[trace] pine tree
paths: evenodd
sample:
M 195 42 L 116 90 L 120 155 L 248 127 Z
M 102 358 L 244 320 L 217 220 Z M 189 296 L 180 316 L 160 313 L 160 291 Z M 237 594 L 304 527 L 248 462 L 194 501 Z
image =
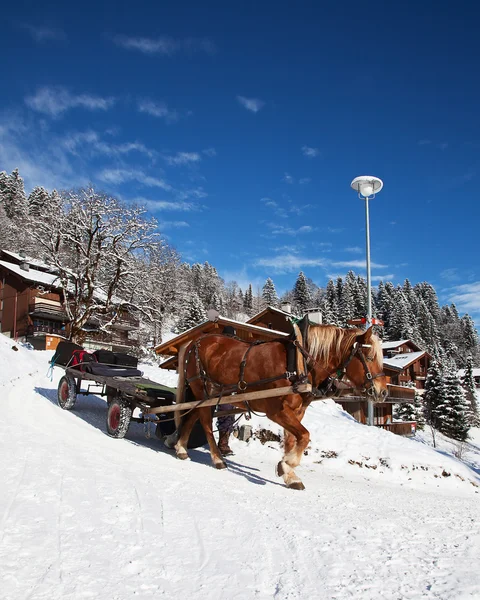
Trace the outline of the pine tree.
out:
M 339 325 L 339 309 L 337 297 L 337 291 L 334 284 L 333 280 L 329 280 L 326 288 L 326 292 L 323 301 L 322 309 L 324 322 L 328 324 Z
M 438 430 L 438 408 L 440 401 L 439 399 L 442 382 L 442 374 L 439 365 L 436 360 L 432 360 L 426 376 L 425 389 L 423 400 L 425 420 L 429 425 Z
M 185 331 L 208 319 L 202 302 L 197 293 L 193 292 L 188 299 L 183 317 L 178 321 L 176 329 L 178 333 Z
M 28 197 L 28 214 L 32 216 L 36 217 L 43 216 L 48 207 L 50 196 L 47 190 L 42 187 L 36 186 L 32 191 Z
M 247 315 L 251 316 L 253 311 L 253 295 L 252 286 L 250 283 L 244 295 L 244 298 L 243 307 Z
M 467 359 L 463 376 L 461 379 L 462 386 L 465 392 L 466 410 L 466 414 L 467 422 L 470 427 L 480 427 L 480 414 L 478 408 L 476 393 L 476 387 L 473 372 L 473 360 L 471 354 Z
M 294 302 L 295 308 L 298 314 L 304 315 L 307 309 L 310 306 L 311 298 L 307 283 L 306 278 L 303 272 L 300 272 L 297 278 L 294 288 Z
M 2 180 L 1 185 L 1 198 L 7 217 L 11 219 L 20 219 L 25 217 L 27 213 L 27 200 L 24 189 L 24 183 L 22 178 L 20 177 L 18 169 L 15 169 L 11 174 Z
M 458 378 L 452 369 L 448 369 L 443 378 L 436 410 L 438 427 L 439 431 L 452 438 L 461 441 L 467 440 L 469 426 L 467 422 L 466 411 L 465 395 Z
M 262 299 L 265 306 L 270 306 L 275 307 L 279 305 L 279 301 L 275 287 L 274 283 L 271 278 L 267 278 L 267 279 L 262 289 Z
M 471 317 L 466 313 L 460 320 L 462 332 L 463 344 L 463 348 L 467 353 L 472 355 L 476 353 L 479 344 L 478 337 L 474 322 Z
M 356 279 L 354 273 L 350 270 L 346 276 L 342 291 L 342 297 L 340 307 L 340 320 L 341 326 L 346 326 L 349 320 L 350 320 L 357 316 L 355 313 L 355 305 Z

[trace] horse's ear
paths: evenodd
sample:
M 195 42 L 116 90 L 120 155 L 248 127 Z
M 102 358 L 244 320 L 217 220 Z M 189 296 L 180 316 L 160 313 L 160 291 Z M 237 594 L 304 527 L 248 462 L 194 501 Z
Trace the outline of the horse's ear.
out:
M 363 333 L 358 335 L 357 340 L 358 343 L 363 345 L 364 344 L 371 344 L 371 341 L 373 333 L 373 326 L 371 326 Z

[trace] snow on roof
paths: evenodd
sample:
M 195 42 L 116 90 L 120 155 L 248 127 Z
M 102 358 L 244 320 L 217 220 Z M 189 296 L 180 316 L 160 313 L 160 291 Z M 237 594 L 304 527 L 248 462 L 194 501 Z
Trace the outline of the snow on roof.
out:
M 21 255 L 12 251 L 2 250 L 3 254 L 10 256 L 21 262 L 25 262 L 33 266 L 35 266 L 43 270 L 43 269 L 52 271 L 52 266 L 38 259 L 26 256 Z
M 382 342 L 382 349 L 388 350 L 389 349 L 394 349 L 410 341 L 411 340 L 406 339 L 405 340 L 393 341 L 388 341 Z
M 44 284 L 56 287 L 60 287 L 60 281 L 57 275 L 41 271 L 34 269 L 30 269 L 27 271 L 23 269 L 18 265 L 8 262 L 0 260 L 0 265 L 26 280 L 32 282 Z
M 411 352 L 397 355 L 393 357 L 385 358 L 383 360 L 384 365 L 396 368 L 403 369 L 411 363 L 414 362 L 427 353 L 424 351 L 419 351 L 417 352 Z
M 473 375 L 473 377 L 480 377 L 480 368 L 474 368 L 472 369 Z M 465 375 L 465 369 L 461 369 L 457 371 L 457 376 L 462 377 Z

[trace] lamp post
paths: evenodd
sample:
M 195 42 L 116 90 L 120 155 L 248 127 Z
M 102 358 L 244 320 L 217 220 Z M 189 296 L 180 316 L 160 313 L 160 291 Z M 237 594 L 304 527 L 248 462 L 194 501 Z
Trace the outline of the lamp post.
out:
M 381 179 L 373 176 L 359 176 L 352 181 L 351 186 L 357 193 L 359 198 L 365 201 L 366 237 L 366 259 L 367 281 L 367 328 L 371 326 L 372 322 L 371 284 L 370 249 L 369 205 L 369 200 L 373 199 L 377 193 L 381 191 L 383 187 L 383 183 Z M 369 400 L 367 405 L 368 407 L 368 425 L 374 425 L 374 416 L 373 403 Z

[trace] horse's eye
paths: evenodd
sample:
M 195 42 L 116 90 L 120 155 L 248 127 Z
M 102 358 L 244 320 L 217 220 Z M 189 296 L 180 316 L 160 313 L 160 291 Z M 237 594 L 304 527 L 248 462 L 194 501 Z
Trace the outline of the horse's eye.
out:
M 366 359 L 367 362 L 373 362 L 373 357 L 371 357 L 367 356 Z

